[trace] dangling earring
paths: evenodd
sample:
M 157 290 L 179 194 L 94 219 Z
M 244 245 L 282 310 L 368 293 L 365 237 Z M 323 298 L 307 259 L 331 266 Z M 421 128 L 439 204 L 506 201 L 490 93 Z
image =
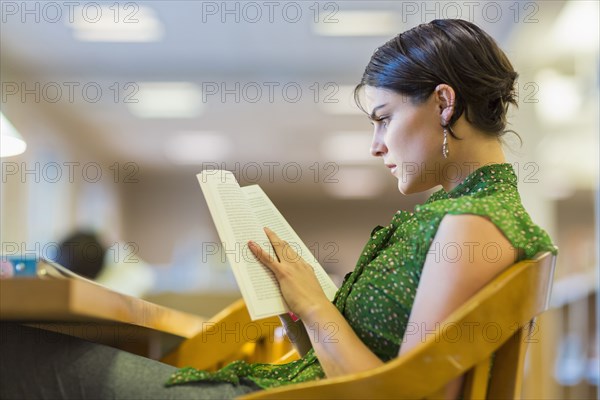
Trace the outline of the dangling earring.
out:
M 443 128 L 445 129 L 443 130 L 444 136 L 442 148 L 442 153 L 444 157 L 444 158 L 448 158 L 448 147 L 447 132 L 448 134 L 447 128 Z

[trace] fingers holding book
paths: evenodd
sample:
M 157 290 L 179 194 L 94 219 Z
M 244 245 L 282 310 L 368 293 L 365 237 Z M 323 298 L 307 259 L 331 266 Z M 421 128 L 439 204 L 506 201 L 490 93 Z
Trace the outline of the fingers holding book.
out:
M 264 229 L 274 249 L 276 259 L 254 242 L 250 241 L 248 244 L 251 251 L 258 259 L 274 273 L 279 283 L 284 299 L 293 312 L 302 317 L 304 311 L 319 301 L 329 302 L 316 276 L 312 266 L 305 261 L 287 242 L 280 239 L 276 233 L 267 228 Z

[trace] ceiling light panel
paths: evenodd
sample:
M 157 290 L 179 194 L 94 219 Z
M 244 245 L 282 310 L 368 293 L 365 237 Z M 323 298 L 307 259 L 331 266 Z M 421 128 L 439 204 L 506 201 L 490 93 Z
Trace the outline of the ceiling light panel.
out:
M 65 20 L 66 25 L 73 29 L 73 35 L 76 40 L 88 42 L 128 42 L 132 43 L 141 42 L 153 42 L 160 41 L 164 35 L 164 26 L 158 18 L 154 10 L 146 6 L 141 6 L 137 3 L 132 2 L 124 3 L 114 3 L 110 5 L 103 5 L 94 2 L 77 5 L 73 7 L 72 18 Z
M 217 132 L 206 131 L 186 131 L 170 136 L 165 144 L 165 155 L 172 163 L 182 165 L 200 165 L 203 163 L 222 161 L 231 154 L 233 145 L 230 139 L 222 134 Z
M 126 103 L 131 113 L 139 118 L 191 118 L 199 116 L 203 110 L 202 93 L 198 86 L 189 82 L 137 82 L 137 92 L 131 95 L 133 101 Z
M 324 36 L 392 36 L 396 34 L 401 30 L 399 15 L 393 12 L 383 11 L 351 10 L 345 11 L 337 11 L 331 19 L 321 20 L 313 26 L 313 33 Z

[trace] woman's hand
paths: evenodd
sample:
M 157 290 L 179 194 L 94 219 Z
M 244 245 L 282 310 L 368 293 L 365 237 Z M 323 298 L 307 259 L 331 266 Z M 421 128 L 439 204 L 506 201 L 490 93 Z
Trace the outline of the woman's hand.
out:
M 328 299 L 322 289 L 311 266 L 299 256 L 289 244 L 283 241 L 271 230 L 264 228 L 266 233 L 275 250 L 278 260 L 272 257 L 256 243 L 249 242 L 249 247 L 255 256 L 264 264 L 273 271 L 279 283 L 283 295 L 290 309 L 300 317 L 305 328 L 310 332 L 308 336 L 321 365 L 327 376 L 332 377 L 363 371 L 380 366 L 384 363 L 362 342 L 340 312 Z
M 254 242 L 250 241 L 248 244 L 251 251 L 260 261 L 272 271 L 279 283 L 281 291 L 286 302 L 290 309 L 297 315 L 302 318 L 315 309 L 330 302 L 323 291 L 319 283 L 312 267 L 304 260 L 297 253 L 288 243 L 280 239 L 274 232 L 267 228 L 263 228 L 273 246 L 278 260 L 274 258 Z

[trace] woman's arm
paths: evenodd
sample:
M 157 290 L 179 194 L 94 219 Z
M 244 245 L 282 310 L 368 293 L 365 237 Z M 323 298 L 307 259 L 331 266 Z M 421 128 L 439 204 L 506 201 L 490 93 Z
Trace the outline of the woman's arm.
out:
M 290 309 L 301 318 L 322 367 L 328 377 L 343 375 L 371 369 L 383 363 L 358 337 L 342 315 L 325 295 L 317 279 L 311 266 L 302 259 L 288 244 L 283 241 L 273 232 L 266 228 L 264 229 L 272 244 L 278 259 L 274 259 L 257 244 L 250 242 L 249 246 L 251 250 L 259 260 L 273 271 L 279 282 L 282 293 Z
M 302 318 L 320 363 L 327 377 L 334 377 L 372 369 L 384 363 L 362 342 L 340 312 L 331 302 L 318 304 L 308 312 Z

